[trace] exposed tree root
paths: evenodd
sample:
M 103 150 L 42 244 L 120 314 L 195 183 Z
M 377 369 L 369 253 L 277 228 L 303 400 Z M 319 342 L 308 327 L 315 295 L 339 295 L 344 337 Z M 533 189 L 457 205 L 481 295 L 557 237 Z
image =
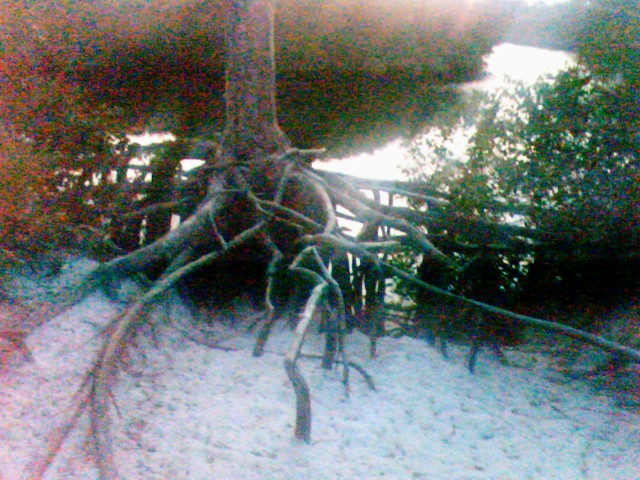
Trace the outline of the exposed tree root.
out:
M 152 288 L 125 309 L 125 311 L 109 323 L 105 330 L 105 341 L 92 368 L 88 371 L 74 398 L 70 417 L 59 427 L 55 430 L 49 439 L 45 454 L 33 462 L 27 470 L 29 479 L 40 479 L 55 457 L 65 439 L 75 426 L 84 409 L 89 406 L 91 423 L 90 432 L 95 454 L 95 460 L 99 470 L 101 479 L 112 480 L 119 478 L 113 459 L 111 432 L 109 426 L 109 400 L 111 396 L 111 390 L 117 374 L 118 361 L 124 353 L 129 340 L 141 326 L 144 318 L 141 314 L 144 308 L 186 275 L 220 257 L 225 251 L 246 241 L 260 233 L 265 224 L 261 222 L 240 234 L 232 241 L 227 244 L 224 250 L 210 253 L 178 269 L 157 281 Z M 90 279 L 91 285 L 100 285 L 94 276 Z
M 315 311 L 326 288 L 327 284 L 323 282 L 318 284 L 313 290 L 306 307 L 296 329 L 294 339 L 286 356 L 285 363 L 285 369 L 293 387 L 296 397 L 296 414 L 295 437 L 308 443 L 311 438 L 311 408 L 308 385 L 301 373 L 297 365 L 297 361 L 306 335 Z
M 47 436 L 45 452 L 41 455 L 33 459 L 26 468 L 26 475 L 23 477 L 27 480 L 40 480 L 48 469 L 62 447 L 63 443 L 76 426 L 78 420 L 88 406 L 92 392 L 92 383 L 95 366 L 85 374 L 83 381 L 74 396 L 70 409 L 71 415 L 60 426 L 56 428 Z
M 92 291 L 131 276 L 143 274 L 153 280 L 144 282 L 146 290 L 107 326 L 103 347 L 76 393 L 69 419 L 51 435 L 45 453 L 30 465 L 27 478 L 38 479 L 44 474 L 82 413 L 88 408 L 90 421 L 90 435 L 101 480 L 120 479 L 115 463 L 109 419 L 111 391 L 116 380 L 119 363 L 132 338 L 145 322 L 144 309 L 180 279 L 209 263 L 225 258 L 250 241 L 259 241 L 270 255 L 265 303 L 266 317 L 255 344 L 254 355 L 260 355 L 277 317 L 274 306 L 274 284 L 278 278 L 301 279 L 305 282 L 291 281 L 291 291 L 303 283 L 311 288 L 285 359 L 285 367 L 296 396 L 296 438 L 309 443 L 311 436 L 311 405 L 308 385 L 297 365 L 305 338 L 313 322 L 320 322 L 326 336 L 323 366 L 329 369 L 337 359 L 343 367 L 343 380 L 347 396 L 349 391 L 349 368 L 353 367 L 362 374 L 370 387 L 374 388 L 372 379 L 365 371 L 348 360 L 345 343 L 348 316 L 358 317 L 365 324 L 374 318 L 385 275 L 398 276 L 448 301 L 495 313 L 532 326 L 575 338 L 635 361 L 640 361 L 640 352 L 597 336 L 555 323 L 515 313 L 456 295 L 423 282 L 382 260 L 379 253 L 403 244 L 450 266 L 454 264 L 432 244 L 420 230 L 405 221 L 380 211 L 362 193 L 339 176 L 325 173 L 320 176 L 310 169 L 299 151 L 291 150 L 271 159 L 256 174 L 254 164 L 245 168 L 237 164 L 220 169 L 210 184 L 209 195 L 194 214 L 176 229 L 148 246 L 100 266 L 67 300 L 67 305 L 75 303 Z M 336 223 L 336 207 L 343 207 L 364 225 L 363 234 L 356 241 L 344 235 Z M 360 269 L 343 270 L 347 255 L 360 262 Z M 400 232 L 391 239 L 380 233 L 391 229 Z
M 353 361 L 349 360 L 348 365 L 359 373 L 363 378 L 369 389 L 375 391 L 377 390 L 375 384 L 375 382 L 371 374 L 368 373 L 366 369 L 357 363 Z M 324 357 L 323 355 L 315 354 L 301 354 L 298 356 L 302 358 L 323 359 Z
M 379 259 L 379 257 L 355 242 L 333 236 L 319 235 L 313 235 L 301 240 L 309 244 L 322 245 L 331 245 L 342 248 L 357 256 L 367 259 L 377 264 L 386 271 L 437 295 L 443 298 L 463 306 L 468 305 L 475 307 L 487 312 L 497 314 L 534 327 L 556 333 L 576 339 L 627 359 L 634 362 L 640 362 L 640 351 L 606 339 L 600 336 L 554 322 L 517 313 L 458 295 L 421 281 L 412 275 Z

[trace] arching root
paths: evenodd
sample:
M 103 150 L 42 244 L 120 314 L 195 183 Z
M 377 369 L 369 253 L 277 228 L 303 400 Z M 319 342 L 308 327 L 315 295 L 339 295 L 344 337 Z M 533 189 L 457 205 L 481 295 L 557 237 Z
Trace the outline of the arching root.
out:
M 320 309 L 324 308 L 328 313 L 323 325 L 327 338 L 322 364 L 329 369 L 337 357 L 341 361 L 346 395 L 349 391 L 349 367 L 357 368 L 372 389 L 373 382 L 368 374 L 348 360 L 345 343 L 347 315 L 361 316 L 366 324 L 372 314 L 369 307 L 376 304 L 378 292 L 362 291 L 368 281 L 380 282 L 380 274 L 398 276 L 440 297 L 550 331 L 575 338 L 640 362 L 640 352 L 593 335 L 555 323 L 518 314 L 452 294 L 424 282 L 382 260 L 379 252 L 392 250 L 400 243 L 448 264 L 453 263 L 435 247 L 419 229 L 400 219 L 377 210 L 366 197 L 339 177 L 324 173 L 320 176 L 300 162 L 295 153 L 287 152 L 279 158 L 272 159 L 279 176 L 271 179 L 276 188 L 269 192 L 260 191 L 257 177 L 247 179 L 239 168 L 232 167 L 214 179 L 210 191 L 217 192 L 206 199 L 195 214 L 174 230 L 150 245 L 102 266 L 66 299 L 66 305 L 75 303 L 92 291 L 120 279 L 162 267 L 164 273 L 107 326 L 103 347 L 76 393 L 69 418 L 50 435 L 45 453 L 29 465 L 27 479 L 39 479 L 45 473 L 80 416 L 88 407 L 96 462 L 102 480 L 116 480 L 119 476 L 114 460 L 109 418 L 111 393 L 119 365 L 118 361 L 145 320 L 142 314 L 145 308 L 180 279 L 209 263 L 223 258 L 236 247 L 258 238 L 271 254 L 265 305 L 267 316 L 254 349 L 254 355 L 261 354 L 272 326 L 277 319 L 272 302 L 274 271 L 279 269 L 309 279 L 313 284 L 285 359 L 285 367 L 296 396 L 296 437 L 308 443 L 311 438 L 311 405 L 308 385 L 297 365 L 305 338 Z M 335 211 L 339 207 L 346 209 L 371 232 L 370 236 L 354 240 L 345 236 L 337 225 Z M 240 230 L 233 230 L 235 218 L 228 217 L 230 203 L 239 199 L 250 206 Z M 343 260 L 348 255 L 374 267 L 367 273 L 344 270 Z M 283 243 L 282 231 L 295 232 L 295 242 Z M 377 233 L 382 229 L 400 232 L 389 239 Z M 306 194 L 308 198 L 291 198 L 290 194 Z M 206 246 L 210 253 L 197 255 Z M 346 293 L 355 296 L 345 303 Z

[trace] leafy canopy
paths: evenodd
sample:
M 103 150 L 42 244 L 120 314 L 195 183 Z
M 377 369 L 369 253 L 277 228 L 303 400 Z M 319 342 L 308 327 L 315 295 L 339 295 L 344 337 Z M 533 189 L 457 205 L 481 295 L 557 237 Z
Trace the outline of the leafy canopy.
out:
M 578 66 L 562 72 L 554 79 L 541 80 L 531 86 L 514 84 L 475 103 L 476 122 L 466 130 L 472 135 L 464 157 L 441 162 L 428 180 L 440 189 L 450 194 L 458 207 L 467 213 L 495 220 L 515 217 L 529 225 L 565 241 L 584 243 L 601 243 L 626 248 L 639 244 L 640 218 L 637 207 L 640 203 L 640 119 L 637 114 L 640 108 L 639 82 L 640 74 L 640 12 L 635 1 L 617 0 L 602 0 L 591 3 L 576 42 L 578 46 Z M 445 136 L 434 142 L 441 151 L 452 131 L 465 124 L 457 119 L 443 131 Z

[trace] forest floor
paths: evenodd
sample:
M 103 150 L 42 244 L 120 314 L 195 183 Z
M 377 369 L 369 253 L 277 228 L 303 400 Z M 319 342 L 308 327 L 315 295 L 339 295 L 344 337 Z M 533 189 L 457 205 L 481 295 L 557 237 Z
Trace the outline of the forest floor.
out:
M 640 414 L 619 406 L 610 391 L 598 390 L 584 380 L 573 380 L 560 371 L 552 348 L 526 346 L 506 351 L 510 366 L 499 365 L 485 350 L 480 355 L 475 376 L 466 370 L 464 358 L 467 348 L 452 346 L 448 360 L 423 341 L 406 338 L 381 338 L 376 359 L 368 358 L 368 339 L 357 332 L 348 337 L 348 354 L 371 374 L 378 390 L 371 391 L 358 373 L 351 369 L 350 395 L 346 398 L 340 367 L 323 371 L 318 360 L 301 358 L 300 365 L 311 389 L 313 418 L 311 445 L 294 440 L 295 397 L 283 367 L 284 355 L 293 333 L 282 324 L 275 328 L 262 358 L 251 356 L 255 333 L 248 331 L 246 319 L 255 311 L 227 309 L 211 324 L 196 323 L 175 294 L 170 294 L 150 312 L 154 324 L 139 336 L 117 381 L 114 398 L 117 409 L 111 419 L 116 441 L 116 461 L 124 479 L 231 479 L 418 479 L 441 480 L 520 479 L 640 479 Z M 56 307 L 46 308 L 57 290 L 78 280 L 96 264 L 78 259 L 64 265 L 57 276 L 17 275 L 7 284 L 22 302 L 0 304 L 0 325 L 25 324 L 31 332 L 26 341 L 30 360 L 9 344 L 0 344 L 0 480 L 22 479 L 27 463 L 44 448 L 45 437 L 68 415 L 71 398 L 100 345 L 102 327 L 125 306 L 97 292 L 67 311 L 52 315 Z M 86 442 L 88 421 L 83 417 L 45 478 L 90 480 L 98 477 Z M 318 334 L 311 334 L 303 350 L 320 353 L 323 342 Z

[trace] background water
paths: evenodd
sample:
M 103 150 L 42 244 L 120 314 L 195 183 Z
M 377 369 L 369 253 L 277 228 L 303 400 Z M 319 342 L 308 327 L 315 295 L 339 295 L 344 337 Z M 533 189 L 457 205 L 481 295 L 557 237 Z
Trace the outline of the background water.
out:
M 328 148 L 328 158 L 315 163 L 315 167 L 362 177 L 393 180 L 405 178 L 400 168 L 407 159 L 407 145 L 410 140 L 425 134 L 429 120 L 438 110 L 445 109 L 460 95 L 475 90 L 487 92 L 504 87 L 509 79 L 532 83 L 541 76 L 552 75 L 573 62 L 573 56 L 566 52 L 504 43 L 496 46 L 486 60 L 484 78 L 459 86 L 437 87 L 415 83 L 394 85 L 365 78 L 355 79 L 346 87 L 344 78 L 314 84 L 301 81 L 295 82 L 296 88 L 291 88 L 290 82 L 279 86 L 278 113 L 280 124 L 295 146 L 302 148 Z M 150 133 L 130 137 L 132 141 L 143 144 L 158 143 L 174 137 L 170 134 Z M 463 152 L 466 138 L 461 132 L 455 146 Z M 199 165 L 202 161 L 184 161 L 186 169 Z M 217 123 L 213 130 L 222 128 Z
M 484 78 L 463 85 L 462 90 L 467 91 L 477 90 L 487 92 L 504 87 L 509 80 L 522 81 L 528 83 L 534 83 L 538 78 L 555 74 L 564 68 L 574 63 L 573 56 L 567 52 L 550 50 L 504 43 L 494 47 L 492 54 L 487 57 Z M 316 162 L 315 167 L 362 177 L 392 180 L 405 178 L 400 168 L 407 160 L 408 155 L 406 139 L 399 136 L 371 153 L 364 153 L 341 159 L 336 158 Z M 458 149 L 464 150 L 465 137 L 461 133 L 458 137 Z

